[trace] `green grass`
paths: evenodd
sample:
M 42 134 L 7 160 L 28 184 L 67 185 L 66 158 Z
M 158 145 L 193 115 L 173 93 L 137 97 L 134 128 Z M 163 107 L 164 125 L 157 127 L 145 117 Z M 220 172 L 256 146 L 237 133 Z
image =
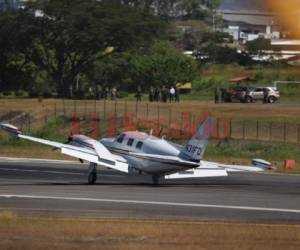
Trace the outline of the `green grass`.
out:
M 219 146 L 217 142 L 210 143 L 208 147 L 206 152 L 205 157 L 212 158 L 216 158 L 220 157 L 227 158 L 246 159 L 250 160 L 254 158 L 261 158 L 273 162 L 278 162 L 283 163 L 287 159 L 293 159 L 300 163 L 300 149 L 299 145 L 279 143 L 263 142 L 249 141 L 237 140 L 222 141 Z

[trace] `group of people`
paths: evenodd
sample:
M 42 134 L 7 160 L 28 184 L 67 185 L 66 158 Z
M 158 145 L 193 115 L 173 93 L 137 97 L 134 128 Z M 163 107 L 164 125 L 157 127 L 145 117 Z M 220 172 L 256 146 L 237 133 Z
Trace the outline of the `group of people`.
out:
M 115 87 L 110 88 L 106 87 L 104 90 L 101 85 L 97 85 L 96 92 L 96 96 L 97 94 L 96 98 L 98 99 L 102 99 L 102 98 L 106 100 L 110 99 L 111 100 L 116 100 L 117 96 L 117 88 Z
M 155 87 L 151 86 L 149 89 L 149 102 L 172 102 L 179 102 L 180 100 L 180 89 L 175 86 L 171 86 L 168 88 L 165 86 Z

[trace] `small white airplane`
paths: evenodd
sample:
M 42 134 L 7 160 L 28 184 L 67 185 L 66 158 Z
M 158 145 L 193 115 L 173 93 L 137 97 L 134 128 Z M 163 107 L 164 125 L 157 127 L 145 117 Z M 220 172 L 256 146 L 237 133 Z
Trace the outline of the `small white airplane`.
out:
M 188 142 L 183 146 L 168 141 L 163 138 L 159 138 L 147 133 L 136 131 L 131 131 L 122 133 L 115 138 L 104 138 L 99 141 L 88 137 L 84 135 L 76 135 L 70 136 L 68 143 L 61 143 L 22 134 L 15 126 L 8 124 L 1 124 L 0 128 L 12 135 L 18 138 L 45 144 L 60 150 L 62 154 L 77 158 L 81 162 L 85 161 L 89 162 L 88 179 L 88 184 L 94 184 L 97 179 L 97 167 L 98 165 L 129 174 L 147 174 L 152 176 L 152 181 L 154 185 L 158 185 L 161 177 L 168 179 L 172 179 L 227 176 L 229 172 L 258 172 L 267 170 L 272 168 L 271 163 L 260 159 L 252 159 L 253 166 L 230 165 L 204 161 L 202 160 L 214 122 L 212 118 L 208 116 L 198 128 L 196 132 Z

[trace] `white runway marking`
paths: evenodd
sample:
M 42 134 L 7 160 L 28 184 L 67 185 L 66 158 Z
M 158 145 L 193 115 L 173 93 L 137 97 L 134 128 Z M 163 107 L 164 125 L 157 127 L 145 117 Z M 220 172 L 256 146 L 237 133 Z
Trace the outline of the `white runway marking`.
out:
M 76 175 L 86 175 L 82 173 L 69 172 L 61 171 L 56 171 L 40 170 L 25 169 L 9 168 L 2 168 L 1 166 L 0 171 L 2 170 L 7 171 L 16 171 L 25 172 L 42 173 L 57 174 L 61 174 Z
M 56 174 L 74 175 L 86 176 L 88 174 L 82 173 L 69 172 L 63 171 L 58 171 L 40 170 L 25 169 L 11 168 L 4 168 L 0 167 L 0 172 L 1 170 L 8 171 L 13 171 L 28 172 L 39 173 Z M 105 177 L 111 177 L 120 178 L 124 178 L 124 176 L 119 175 L 101 174 L 100 175 L 100 176 Z
M 271 208 L 260 207 L 244 206 L 219 205 L 207 204 L 188 203 L 166 202 L 149 201 L 129 200 L 104 199 L 92 198 L 61 197 L 53 196 L 45 196 L 23 195 L 12 195 L 8 194 L 6 195 L 0 195 L 0 198 L 8 198 L 6 199 L 14 198 L 37 199 L 61 200 L 74 201 L 80 201 L 103 202 L 112 203 L 135 204 L 149 205 L 172 206 L 185 207 L 208 208 L 226 209 L 239 210 L 252 211 L 269 212 L 293 213 L 300 214 L 300 210 L 298 209 Z
M 59 160 L 46 159 L 30 158 L 22 158 L 4 157 L 0 157 L 0 162 L 11 162 L 15 163 L 30 162 L 35 163 L 33 162 L 40 163 L 49 163 L 66 164 L 75 164 L 79 165 L 82 164 L 77 162 L 77 161 Z

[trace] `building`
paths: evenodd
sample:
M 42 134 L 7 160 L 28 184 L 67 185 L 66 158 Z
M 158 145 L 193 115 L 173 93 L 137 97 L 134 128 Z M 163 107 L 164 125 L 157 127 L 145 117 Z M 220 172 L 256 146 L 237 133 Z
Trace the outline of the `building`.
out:
M 0 0 L 0 11 L 13 10 L 20 8 L 21 8 L 25 5 L 23 4 L 28 0 Z
M 279 22 L 279 18 L 277 14 L 266 8 L 264 1 L 252 0 L 239 1 L 237 0 L 223 0 L 217 13 L 221 15 L 225 25 L 224 31 L 230 33 L 233 37 L 235 41 L 239 41 L 244 43 L 248 41 L 254 40 L 260 37 L 268 39 L 276 39 L 280 38 L 281 34 L 281 28 Z
M 0 0 L 0 10 L 3 11 L 7 10 L 16 9 L 18 8 L 18 5 L 19 1 L 17 0 Z

